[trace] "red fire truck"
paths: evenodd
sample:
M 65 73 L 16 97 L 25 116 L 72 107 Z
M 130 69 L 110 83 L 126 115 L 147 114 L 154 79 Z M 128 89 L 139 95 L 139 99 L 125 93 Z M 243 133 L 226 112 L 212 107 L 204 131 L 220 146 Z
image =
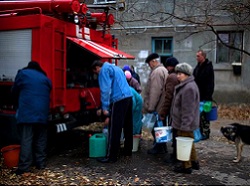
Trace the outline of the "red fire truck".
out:
M 15 113 L 16 107 L 11 96 L 11 89 L 16 74 L 18 70 L 26 66 L 30 60 L 37 61 L 46 72 L 53 85 L 51 97 L 49 122 L 52 130 L 58 133 L 71 130 L 75 127 L 81 125 L 87 125 L 98 120 L 96 116 L 96 110 L 100 105 L 100 93 L 97 78 L 92 72 L 90 68 L 92 62 L 97 59 L 117 64 L 117 60 L 122 59 L 134 59 L 133 56 L 118 50 L 118 40 L 110 33 L 110 29 L 114 22 L 114 16 L 109 13 L 111 9 L 115 9 L 110 5 L 87 5 L 76 0 L 17 0 L 11 1 L 8 0 L 0 2 L 0 106 L 0 128 L 2 145 L 13 142 L 13 138 L 17 137 L 16 132 L 13 127 L 15 123 Z

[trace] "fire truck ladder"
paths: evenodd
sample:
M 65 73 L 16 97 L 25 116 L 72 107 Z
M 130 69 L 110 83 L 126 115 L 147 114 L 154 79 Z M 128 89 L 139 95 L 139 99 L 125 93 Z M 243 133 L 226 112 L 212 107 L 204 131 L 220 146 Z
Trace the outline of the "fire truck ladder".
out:
M 53 79 L 55 84 L 54 89 L 54 95 L 53 95 L 55 103 L 54 106 L 65 106 L 66 104 L 66 33 L 65 35 L 66 30 L 66 26 L 60 26 L 60 28 L 56 28 L 53 23 L 53 45 L 52 49 L 54 49 L 53 56 L 52 55 L 53 61 L 53 70 L 54 68 Z

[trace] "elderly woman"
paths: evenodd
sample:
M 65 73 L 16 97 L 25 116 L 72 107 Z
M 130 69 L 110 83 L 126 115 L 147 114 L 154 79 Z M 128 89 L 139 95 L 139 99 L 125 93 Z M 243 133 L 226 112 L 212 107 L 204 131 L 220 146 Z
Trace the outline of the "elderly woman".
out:
M 175 88 L 173 101 L 171 109 L 172 125 L 177 131 L 177 136 L 189 137 L 194 138 L 193 131 L 199 127 L 199 104 L 200 100 L 199 91 L 192 74 L 193 71 L 191 66 L 186 63 L 183 63 L 176 65 L 175 70 L 177 74 L 177 77 L 180 82 Z M 174 171 L 180 173 L 192 174 L 192 169 L 199 170 L 199 165 L 194 144 L 192 145 L 191 156 L 189 161 L 183 161 L 181 166 L 175 167 Z

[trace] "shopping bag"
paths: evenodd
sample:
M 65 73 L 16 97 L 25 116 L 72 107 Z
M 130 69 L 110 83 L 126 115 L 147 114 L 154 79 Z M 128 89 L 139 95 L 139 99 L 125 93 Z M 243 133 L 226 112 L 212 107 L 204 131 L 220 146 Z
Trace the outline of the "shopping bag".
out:
M 201 131 L 200 133 L 200 128 L 198 128 L 193 131 L 194 137 L 194 143 L 195 143 L 199 142 L 202 138 Z
M 146 113 L 148 114 L 144 114 L 143 117 L 142 121 L 143 125 L 143 127 L 149 130 L 149 131 L 153 131 L 152 130 L 156 122 L 156 117 L 154 113 Z

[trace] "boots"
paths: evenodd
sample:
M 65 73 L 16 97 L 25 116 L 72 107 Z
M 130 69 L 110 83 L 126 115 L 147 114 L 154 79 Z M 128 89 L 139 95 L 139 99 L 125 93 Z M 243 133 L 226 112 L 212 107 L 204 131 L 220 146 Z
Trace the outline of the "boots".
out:
M 154 154 L 152 155 L 158 154 L 162 154 L 167 153 L 167 147 L 166 143 L 156 143 L 153 148 L 148 150 L 147 153 L 150 154 Z

